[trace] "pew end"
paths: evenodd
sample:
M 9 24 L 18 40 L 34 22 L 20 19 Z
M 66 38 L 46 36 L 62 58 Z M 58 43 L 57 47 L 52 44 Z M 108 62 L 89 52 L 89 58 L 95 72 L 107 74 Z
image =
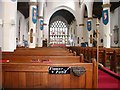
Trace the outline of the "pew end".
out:
M 96 77 L 97 73 L 93 70 L 97 70 L 94 68 L 96 68 L 95 62 L 93 63 L 68 63 L 62 64 L 64 63 L 59 64 L 55 64 L 37 63 L 6 63 L 2 64 L 3 73 L 4 77 L 2 77 L 3 83 L 3 88 L 97 88 L 96 84 L 95 83 L 97 82 L 96 79 L 93 78 Z M 85 68 L 86 72 L 80 76 L 74 76 L 71 72 L 68 74 L 49 74 L 49 68 L 52 67 L 64 68 L 65 67 L 69 68 L 74 67 L 81 67 Z

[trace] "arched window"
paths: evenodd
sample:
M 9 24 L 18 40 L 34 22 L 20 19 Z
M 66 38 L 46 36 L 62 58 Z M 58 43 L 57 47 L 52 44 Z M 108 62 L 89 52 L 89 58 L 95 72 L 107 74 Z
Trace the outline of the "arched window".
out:
M 49 34 L 50 32 L 49 37 L 50 44 L 67 44 L 68 40 L 68 28 L 65 22 L 60 20 L 57 20 L 53 22 L 50 24 L 50 29 Z

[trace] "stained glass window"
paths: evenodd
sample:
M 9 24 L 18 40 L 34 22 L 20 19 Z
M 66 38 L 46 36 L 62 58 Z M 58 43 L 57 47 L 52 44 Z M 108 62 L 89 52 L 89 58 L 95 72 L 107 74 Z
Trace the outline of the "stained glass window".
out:
M 68 28 L 65 22 L 58 20 L 56 22 L 55 20 L 52 24 L 51 22 L 50 29 L 50 37 L 49 38 L 50 44 L 67 44 L 68 40 Z

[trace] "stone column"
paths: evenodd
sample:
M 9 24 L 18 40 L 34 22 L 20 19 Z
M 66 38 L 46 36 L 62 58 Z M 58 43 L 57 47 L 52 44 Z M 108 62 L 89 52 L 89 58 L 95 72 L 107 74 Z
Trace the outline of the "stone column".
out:
M 83 33 L 83 30 L 84 30 L 84 24 L 79 24 L 80 29 L 81 30 L 79 34 L 80 34 L 79 40 L 80 39 L 80 43 L 79 43 L 81 47 L 81 43 L 84 43 L 84 35 L 83 35 L 84 33 Z M 80 34 L 81 33 L 81 34 Z
M 2 17 L 3 11 L 3 2 L 0 2 L 0 9 L 1 7 L 0 14 L 0 60 L 2 60 L 2 54 L 1 50 L 2 44 L 2 37 L 3 25 L 3 17 L 2 19 L 3 15 Z M 0 89 L 2 90 L 2 63 L 0 63 Z
M 36 25 L 37 21 L 37 11 L 38 13 L 37 6 L 37 0 L 30 0 L 29 5 L 30 5 L 29 14 L 29 48 L 35 48 L 36 46 L 36 27 L 37 23 Z
M 119 19 L 120 13 L 120 8 L 118 8 L 118 22 L 119 30 L 119 35 L 120 34 L 120 18 Z M 118 46 L 120 49 L 120 35 L 119 36 L 119 39 Z
M 12 1 L 14 0 L 9 0 L 6 2 L 3 1 L 3 28 L 2 37 L 3 35 L 2 42 L 3 40 L 2 45 L 2 51 L 6 51 L 13 52 L 14 50 L 15 48 L 16 50 L 16 31 L 17 27 L 16 23 L 17 17 L 17 1 L 16 0 Z
M 91 47 L 93 46 L 93 32 L 92 27 L 93 29 L 92 25 L 93 27 L 92 23 L 93 17 L 92 18 L 93 5 L 94 0 L 86 0 L 84 1 L 87 8 L 88 18 L 87 24 L 88 34 L 88 46 Z
M 87 25 L 88 33 L 88 46 L 91 47 L 93 46 L 93 37 L 92 24 L 92 17 L 88 17 Z
M 80 18 L 80 22 L 79 26 L 80 30 L 79 29 L 77 33 L 78 35 L 76 36 L 79 36 L 79 43 L 81 47 L 81 43 L 84 43 L 84 34 L 83 36 L 84 32 L 83 34 L 84 26 L 84 16 L 85 8 L 85 4 L 83 2 L 81 5 L 80 12 L 80 16 L 81 14 Z
M 0 10 L 0 48 L 2 47 L 3 15 L 2 15 L 3 14 L 3 2 L 0 2 L 0 8 L 2 9 Z M 1 49 L 0 49 L 1 50 Z
M 39 27 L 38 31 L 39 29 L 38 34 L 38 47 L 42 47 L 43 46 L 43 42 L 42 42 L 44 37 L 43 36 L 44 31 L 43 33 L 44 28 L 43 23 L 44 25 L 44 13 L 43 15 L 44 9 L 44 1 L 42 0 L 39 4 L 39 15 L 38 13 L 39 17 Z
M 111 42 L 109 41 L 111 41 L 110 32 L 110 8 L 111 4 L 110 6 L 109 0 L 107 1 L 109 2 L 106 2 L 104 1 L 102 6 L 103 8 L 102 16 L 103 26 L 104 33 L 103 40 L 103 47 L 108 48 L 110 48 L 111 44 L 110 46 Z

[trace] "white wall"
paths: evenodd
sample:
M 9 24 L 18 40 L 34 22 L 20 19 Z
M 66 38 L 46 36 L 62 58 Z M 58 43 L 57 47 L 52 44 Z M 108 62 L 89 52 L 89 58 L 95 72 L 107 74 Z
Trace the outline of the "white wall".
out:
M 118 18 L 118 22 L 119 30 L 119 35 L 120 33 L 120 18 Z M 118 17 L 120 17 L 120 6 L 118 9 Z M 120 46 L 120 34 L 119 36 L 119 48 Z
M 2 15 L 3 11 L 3 4 L 1 0 L 0 1 L 0 47 L 2 47 L 2 33 L 3 29 L 2 25 L 3 21 L 2 23 L 3 19 Z
M 2 26 L 1 23 L 2 25 L 1 19 L 2 21 L 2 10 L 3 12 L 2 4 L 1 0 L 0 1 L 0 59 L 2 59 L 1 46 L 2 48 L 2 32 L 3 28 L 2 30 Z M 0 73 L 0 89 L 2 89 L 2 73 Z M 2 66 L 0 64 L 0 72 L 2 72 L 2 67 L 1 69 Z
M 14 50 L 15 48 L 16 50 L 16 29 L 17 25 L 16 27 L 17 22 L 16 24 L 17 20 L 17 1 L 14 1 L 14 2 L 10 0 L 7 1 L 9 2 L 4 2 L 3 0 L 3 4 L 2 4 L 4 9 L 2 13 L 3 15 L 2 14 L 4 22 L 2 35 L 3 35 L 2 50 L 3 51 L 8 51 L 13 52 Z
M 83 38 L 84 42 L 88 42 L 89 37 L 88 36 L 87 21 L 89 20 L 86 18 L 84 18 L 84 26 L 83 35 L 84 37 Z M 93 30 L 96 30 L 96 18 L 93 18 L 92 24 L 92 28 L 91 32 L 93 32 Z
M 77 44 L 77 37 L 76 24 L 77 26 L 76 21 L 74 21 L 70 24 L 69 29 L 69 41 L 71 46 L 76 46 Z
M 80 9 L 78 5 L 80 4 L 77 3 L 73 1 L 75 0 L 68 1 L 68 0 L 64 2 L 47 2 L 47 7 L 45 7 L 45 10 L 44 21 L 47 25 L 48 26 L 44 26 L 44 35 L 45 37 L 43 38 L 48 38 L 49 34 L 48 36 L 49 25 L 48 27 L 49 23 L 50 17 L 57 11 L 61 9 L 63 9 L 67 10 L 72 13 L 77 21 L 77 25 L 79 25 L 80 21 L 79 22 L 80 14 L 79 9 Z
M 28 40 L 28 27 L 27 22 L 28 24 L 28 19 L 24 19 L 26 18 L 24 16 L 21 12 L 17 11 L 17 25 L 16 38 L 19 38 L 18 34 L 19 36 L 19 19 L 20 21 L 20 41 L 19 42 L 20 46 L 23 46 L 23 36 L 24 34 L 24 39 L 27 40 Z
M 88 36 L 87 23 L 87 18 L 84 18 L 84 23 L 83 36 L 83 40 L 84 42 L 88 42 Z
M 69 30 L 71 31 L 71 27 L 72 29 L 72 35 L 74 32 L 74 28 L 76 31 L 76 34 L 72 36 L 76 38 L 73 39 L 76 40 L 74 43 L 76 44 L 74 45 L 77 45 L 77 38 L 79 34 L 80 33 L 77 33 L 79 30 L 79 24 L 81 24 L 80 22 L 80 18 L 82 18 L 81 15 L 79 4 L 78 2 L 73 2 L 75 0 L 72 0 L 72 2 L 70 1 L 68 0 L 64 2 L 47 2 L 47 7 L 45 7 L 44 18 L 44 23 L 48 24 L 45 26 L 44 27 L 44 39 L 47 38 L 48 38 L 49 34 L 48 36 L 49 25 L 48 27 L 49 23 L 50 17 L 57 11 L 61 9 L 63 9 L 67 10 L 73 14 L 75 16 L 76 22 L 73 22 L 70 26 Z M 20 40 L 21 46 L 23 45 L 22 36 L 24 35 L 26 40 L 28 40 L 28 26 L 27 28 L 28 19 L 25 19 L 25 18 L 18 10 L 17 15 L 17 25 L 16 38 L 18 38 L 19 22 L 19 18 L 20 20 L 20 32 L 21 30 Z M 120 13 L 120 7 L 118 8 L 113 12 L 111 12 L 111 34 L 112 32 L 111 46 L 118 46 L 118 44 L 114 44 L 114 34 L 113 30 L 115 25 L 119 25 L 119 29 L 120 27 L 120 20 L 117 19 L 120 19 L 119 17 Z M 85 18 L 84 21 L 84 26 L 83 33 L 82 33 L 84 37 L 84 42 L 88 42 L 89 38 L 88 37 L 87 22 L 87 18 Z M 100 39 L 103 39 L 104 34 L 103 33 L 103 26 L 102 19 L 100 19 Z M 96 18 L 94 18 L 92 22 L 92 33 L 94 29 L 95 31 L 96 29 Z M 4 9 L 2 7 L 2 2 L 0 2 L 0 19 L 2 19 L 2 13 Z M 0 25 L 0 35 L 1 37 L 2 35 L 2 28 Z M 0 46 L 1 48 L 2 43 L 2 39 L 0 36 Z M 120 39 L 119 40 L 119 46 L 120 44 Z M 100 43 L 100 47 L 102 44 L 103 43 Z M 86 14 L 88 15 L 88 10 Z M 87 4 L 85 5 L 90 5 L 88 4 Z M 90 8 L 89 12 L 91 10 Z M 120 37 L 120 35 L 118 36 Z M 81 40 L 81 37 L 80 38 Z
M 111 42 L 111 46 L 115 46 L 114 47 L 118 46 L 118 44 L 115 44 L 114 41 L 114 31 L 113 30 L 115 25 L 118 25 L 118 9 L 117 9 L 112 13 L 111 14 L 111 31 L 112 35 Z
M 103 39 L 104 35 L 103 27 L 102 18 L 99 20 L 100 25 L 98 26 L 100 26 L 99 33 L 100 33 L 99 36 L 100 39 Z M 100 41 L 100 46 L 103 46 L 103 42 L 102 44 L 100 40 L 99 43 Z
M 114 43 L 114 31 L 113 30 L 115 25 L 118 25 L 119 29 L 120 28 L 120 24 L 118 23 L 120 18 L 119 19 L 120 13 L 120 7 L 116 9 L 115 8 L 114 12 L 109 13 L 111 14 L 110 21 L 111 26 L 110 24 L 111 31 L 110 29 L 111 33 L 111 46 L 114 47 L 118 47 L 119 43 L 117 44 Z M 104 35 L 103 27 L 102 18 L 100 20 L 100 38 L 103 39 Z M 120 31 L 120 29 L 118 30 Z M 119 32 L 119 33 L 120 33 L 120 32 Z
M 88 42 L 89 38 L 88 35 L 87 24 L 87 20 L 89 19 L 85 18 L 84 19 L 84 23 L 83 36 L 83 40 L 84 42 Z M 99 36 L 100 34 L 99 38 L 99 46 L 102 46 L 102 42 L 101 44 L 100 40 L 104 38 L 101 37 L 103 37 L 103 33 L 102 29 L 103 31 L 101 23 L 99 20 L 100 24 L 99 31 L 100 32 Z M 92 34 L 90 35 L 93 35 L 93 30 L 95 30 L 96 32 L 97 26 L 96 28 L 96 23 L 97 19 L 95 18 L 93 18 L 92 23 L 92 31 L 91 29 Z

